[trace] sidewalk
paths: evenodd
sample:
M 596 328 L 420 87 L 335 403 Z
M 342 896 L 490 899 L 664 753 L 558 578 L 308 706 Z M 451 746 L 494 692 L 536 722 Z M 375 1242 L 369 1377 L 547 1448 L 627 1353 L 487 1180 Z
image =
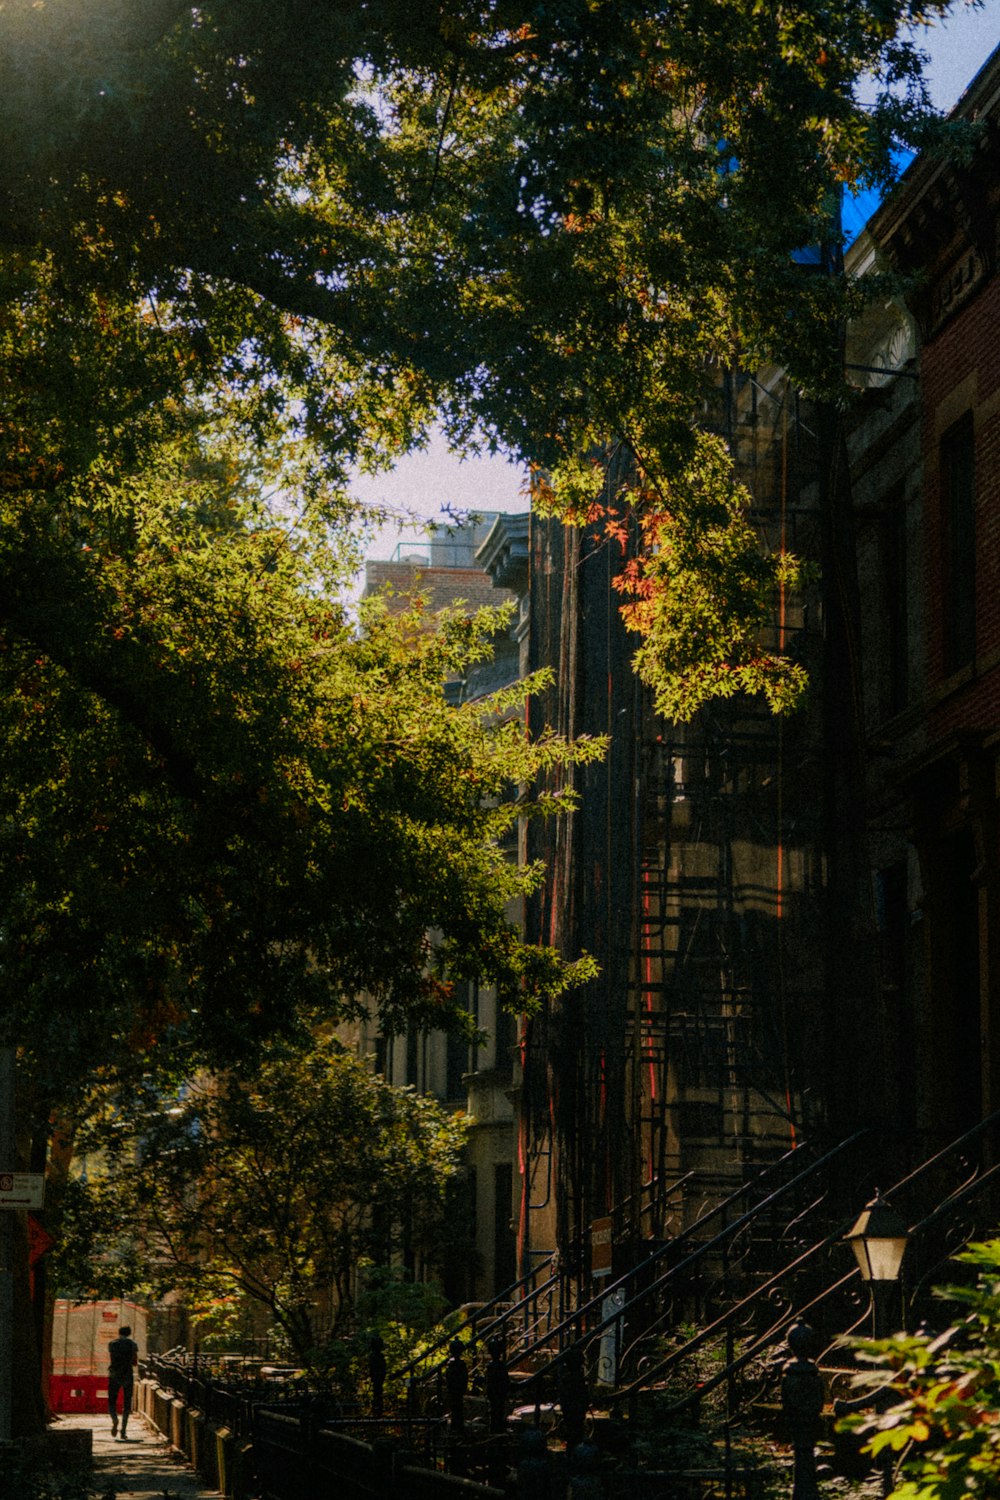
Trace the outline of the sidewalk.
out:
M 142 1416 L 134 1413 L 130 1419 L 127 1443 L 112 1439 L 108 1417 L 67 1415 L 61 1416 L 57 1425 L 62 1429 L 89 1429 L 93 1434 L 94 1475 L 98 1484 L 113 1484 L 115 1495 L 125 1500 L 179 1500 L 221 1500 L 220 1492 L 206 1488 L 192 1469 L 172 1453 L 167 1441 L 148 1424 Z

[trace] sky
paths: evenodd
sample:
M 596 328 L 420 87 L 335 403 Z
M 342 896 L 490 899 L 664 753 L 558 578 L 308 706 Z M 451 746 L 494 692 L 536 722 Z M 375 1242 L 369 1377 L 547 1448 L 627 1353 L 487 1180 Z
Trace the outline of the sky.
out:
M 460 460 L 450 453 L 442 436 L 434 435 L 427 450 L 406 457 L 391 473 L 375 478 L 358 478 L 353 488 L 360 499 L 388 505 L 401 512 L 410 511 L 429 519 L 440 517 L 443 506 L 456 510 L 489 510 L 522 511 L 528 508 L 525 471 L 500 457 Z M 1000 41 L 1000 0 L 986 0 L 977 8 L 958 1 L 949 16 L 923 31 L 922 45 L 930 59 L 926 74 L 933 103 L 939 110 L 949 110 Z M 405 550 L 417 550 L 423 523 L 384 526 L 367 551 L 371 558 L 388 559 L 401 544 Z
M 352 492 L 362 500 L 391 506 L 400 512 L 414 511 L 429 519 L 441 518 L 443 506 L 452 512 L 485 511 L 523 511 L 527 509 L 526 470 L 499 457 L 460 459 L 450 453 L 444 437 L 435 432 L 427 449 L 406 456 L 391 473 L 376 477 L 358 476 L 352 486 Z M 406 545 L 421 540 L 424 522 L 385 526 L 367 550 L 370 558 L 389 559 L 400 544 L 405 551 L 419 552 L 419 545 Z
M 991 53 L 1000 43 L 1000 0 L 985 0 L 981 6 L 973 7 L 958 3 L 944 20 L 927 29 L 923 47 L 931 58 L 926 72 L 933 102 L 938 109 L 947 110 L 951 108 Z

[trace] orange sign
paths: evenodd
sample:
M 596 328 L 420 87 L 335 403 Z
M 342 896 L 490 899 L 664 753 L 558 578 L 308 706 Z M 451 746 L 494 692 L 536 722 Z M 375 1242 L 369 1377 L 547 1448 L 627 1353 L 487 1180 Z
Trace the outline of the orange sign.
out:
M 591 1230 L 591 1268 L 593 1276 L 608 1276 L 612 1271 L 612 1221 L 609 1216 L 592 1221 Z

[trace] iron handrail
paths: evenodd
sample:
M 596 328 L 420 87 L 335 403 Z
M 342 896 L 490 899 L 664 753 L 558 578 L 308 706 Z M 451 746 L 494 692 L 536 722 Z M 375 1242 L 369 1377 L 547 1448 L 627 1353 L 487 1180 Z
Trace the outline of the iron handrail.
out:
M 840 1291 L 861 1275 L 856 1265 L 817 1294 L 801 1307 L 781 1315 L 771 1327 L 752 1341 L 743 1351 L 712 1377 L 698 1384 L 697 1388 L 663 1407 L 662 1416 L 671 1415 L 700 1400 L 735 1374 L 775 1341 L 781 1333 Z M 614 1394 L 613 1400 L 624 1399 L 626 1392 L 634 1397 L 653 1376 L 655 1371 L 646 1371 L 641 1380 Z
M 516 1281 L 471 1313 L 405 1365 L 393 1372 L 391 1378 L 399 1380 L 414 1378 L 422 1365 L 435 1354 L 440 1352 L 449 1345 L 451 1341 L 470 1328 L 474 1328 L 484 1314 L 508 1301 L 527 1285 L 535 1275 L 544 1270 L 546 1264 L 551 1264 L 553 1257 L 549 1256 L 549 1260 L 533 1267 Z M 558 1282 L 560 1276 L 557 1272 L 550 1275 L 547 1280 L 528 1295 L 533 1298 Z M 489 1324 L 487 1328 L 493 1328 L 493 1322 L 500 1322 L 499 1317 Z M 523 1298 L 514 1305 L 518 1307 L 527 1299 Z
M 870 1132 L 863 1128 L 829 1150 L 745 1212 L 666 1271 L 652 1286 L 644 1288 L 578 1338 L 577 1343 L 585 1337 L 587 1343 L 618 1322 L 655 1289 L 659 1294 L 666 1284 L 691 1269 L 694 1264 L 718 1249 L 767 1208 L 808 1179 L 837 1156 Z M 569 1330 L 609 1296 L 645 1271 L 680 1241 L 681 1235 L 677 1240 L 669 1242 L 645 1261 L 579 1308 L 548 1334 L 547 1339 L 522 1352 L 522 1358 L 538 1349 L 543 1344 Z M 525 1377 L 523 1384 L 528 1387 L 550 1374 L 564 1359 L 569 1352 L 568 1348 L 558 1352 L 539 1369 Z M 742 1194 L 742 1190 L 733 1194 L 685 1234 L 706 1222 Z M 773 1164 L 772 1169 L 785 1162 L 805 1146 L 797 1146 Z M 759 1184 L 759 1176 L 745 1187 Z
M 947 1217 L 949 1212 L 961 1206 L 970 1198 L 974 1197 L 988 1184 L 1000 1175 L 1000 1162 L 962 1186 L 956 1193 L 952 1194 L 916 1224 L 907 1231 L 911 1240 L 925 1232 L 941 1219 Z
M 757 1296 L 763 1296 L 773 1289 L 792 1268 L 803 1264 L 815 1253 L 826 1245 L 827 1241 L 820 1240 L 811 1245 L 779 1273 L 773 1274 L 725 1312 L 720 1314 L 714 1323 L 707 1325 L 705 1332 L 726 1326 L 731 1310 L 734 1318 L 752 1304 Z M 630 1355 L 656 1332 L 671 1315 L 668 1308 L 655 1316 L 630 1343 L 619 1352 L 617 1364 L 619 1370 L 625 1367 Z M 824 1200 L 824 1194 L 820 1194 L 793 1223 L 799 1222 L 815 1211 Z M 681 1346 L 682 1350 L 692 1351 L 705 1341 L 697 1335 L 693 1335 L 691 1340 Z M 837 1239 L 839 1231 L 832 1238 Z
M 687 1355 L 694 1352 L 732 1322 L 737 1320 L 757 1301 L 763 1298 L 787 1277 L 803 1267 L 806 1263 L 835 1243 L 841 1242 L 854 1219 L 844 1219 L 836 1229 L 813 1244 L 735 1304 L 728 1308 L 711 1323 L 702 1328 L 679 1348 L 673 1351 L 656 1365 L 644 1371 L 642 1377 L 619 1390 L 613 1399 L 623 1399 L 633 1394 L 645 1384 L 665 1373 Z M 841 1281 L 846 1281 L 860 1274 L 856 1265 Z M 790 1319 L 802 1314 L 789 1314 Z
M 480 1338 L 485 1339 L 502 1327 L 506 1323 L 525 1315 L 523 1305 L 510 1308 L 481 1331 Z M 530 1295 L 534 1300 L 540 1300 L 543 1294 L 557 1285 L 563 1273 L 558 1271 Z M 671 1184 L 667 1193 L 671 1194 L 684 1187 L 698 1174 L 692 1169 L 682 1175 Z M 669 1242 L 674 1247 L 689 1231 L 684 1231 Z M 625 1204 L 632 1202 L 637 1195 L 633 1193 L 625 1200 Z M 648 1205 L 640 1213 L 640 1218 L 652 1206 Z M 645 1184 L 642 1191 L 651 1186 L 654 1179 L 651 1179 L 649 1184 Z M 647 1257 L 643 1264 L 648 1265 L 652 1257 Z M 699 1224 L 704 1222 L 703 1218 Z
M 910 1172 L 896 1183 L 889 1191 L 893 1195 L 897 1195 L 942 1161 L 946 1157 L 983 1134 L 992 1126 L 1000 1122 L 1000 1108 L 986 1117 L 955 1140 L 942 1147 L 931 1157 Z
M 618 1401 L 632 1397 L 731 1323 L 742 1317 L 749 1307 L 820 1252 L 843 1240 L 853 1221 L 853 1216 L 843 1220 L 836 1229 L 790 1262 L 681 1347 L 614 1394 L 611 1400 Z M 768 1330 L 752 1341 L 743 1352 L 708 1380 L 700 1383 L 697 1392 L 688 1393 L 664 1409 L 664 1414 L 672 1413 L 709 1393 L 740 1370 L 794 1321 L 800 1320 L 861 1275 L 856 1265 L 801 1306 L 785 1314 Z M 1000 1176 L 999 1162 L 964 1185 L 909 1228 L 909 1239 L 913 1241 L 969 1201 Z M 886 1197 L 894 1197 L 952 1154 L 983 1134 L 1000 1120 L 1000 1109 L 990 1115 L 914 1169 L 887 1190 Z M 587 1338 L 596 1336 L 596 1328 Z
M 547 1261 L 533 1267 L 516 1281 L 473 1312 L 407 1364 L 393 1374 L 393 1379 L 415 1378 L 420 1367 L 450 1344 L 452 1340 L 470 1328 L 474 1330 L 474 1336 L 481 1342 L 496 1335 L 516 1318 L 524 1316 L 524 1303 L 539 1300 L 547 1293 L 555 1290 L 565 1274 L 557 1268 L 549 1277 L 525 1296 L 518 1299 L 517 1295 L 546 1264 L 551 1265 L 555 1258 L 554 1253 Z M 672 1193 L 685 1186 L 696 1174 L 693 1170 L 683 1174 L 670 1185 L 667 1194 Z M 659 1178 L 651 1178 L 637 1193 L 630 1194 L 624 1201 L 623 1208 L 652 1188 Z M 482 1327 L 481 1323 L 485 1313 L 506 1303 L 511 1304 Z M 432 1378 L 435 1371 L 425 1371 L 426 1378 Z

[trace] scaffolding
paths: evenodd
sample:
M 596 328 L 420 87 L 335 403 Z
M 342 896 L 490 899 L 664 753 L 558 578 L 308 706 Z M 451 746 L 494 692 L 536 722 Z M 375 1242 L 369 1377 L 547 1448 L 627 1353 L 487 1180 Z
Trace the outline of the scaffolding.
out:
M 656 716 L 630 665 L 635 642 L 622 625 L 611 580 L 623 560 L 594 527 L 581 531 L 532 517 L 529 668 L 553 667 L 556 681 L 534 712 L 565 735 L 607 734 L 611 745 L 604 764 L 565 771 L 582 803 L 573 819 L 531 828 L 525 854 L 546 861 L 547 881 L 526 914 L 528 935 L 571 955 L 588 950 L 600 962 L 600 977 L 527 1023 L 523 1048 L 522 1157 L 545 1161 L 550 1191 L 536 1209 L 526 1193 L 522 1244 L 580 1255 L 592 1220 L 612 1215 L 617 1240 L 637 1229 L 622 1205 L 646 1201 L 645 1234 L 663 1235 L 678 1203 L 669 1186 L 694 1167 L 702 1201 L 796 1141 L 816 1106 L 806 1089 L 808 1032 L 822 995 L 814 935 L 823 873 L 815 723 L 808 713 L 785 725 L 749 699 L 714 704 L 684 726 Z M 705 419 L 725 435 L 750 494 L 762 545 L 816 555 L 815 444 L 797 395 L 781 378 L 725 378 Z M 794 652 L 815 668 L 817 610 L 782 597 L 776 609 L 772 646 Z

